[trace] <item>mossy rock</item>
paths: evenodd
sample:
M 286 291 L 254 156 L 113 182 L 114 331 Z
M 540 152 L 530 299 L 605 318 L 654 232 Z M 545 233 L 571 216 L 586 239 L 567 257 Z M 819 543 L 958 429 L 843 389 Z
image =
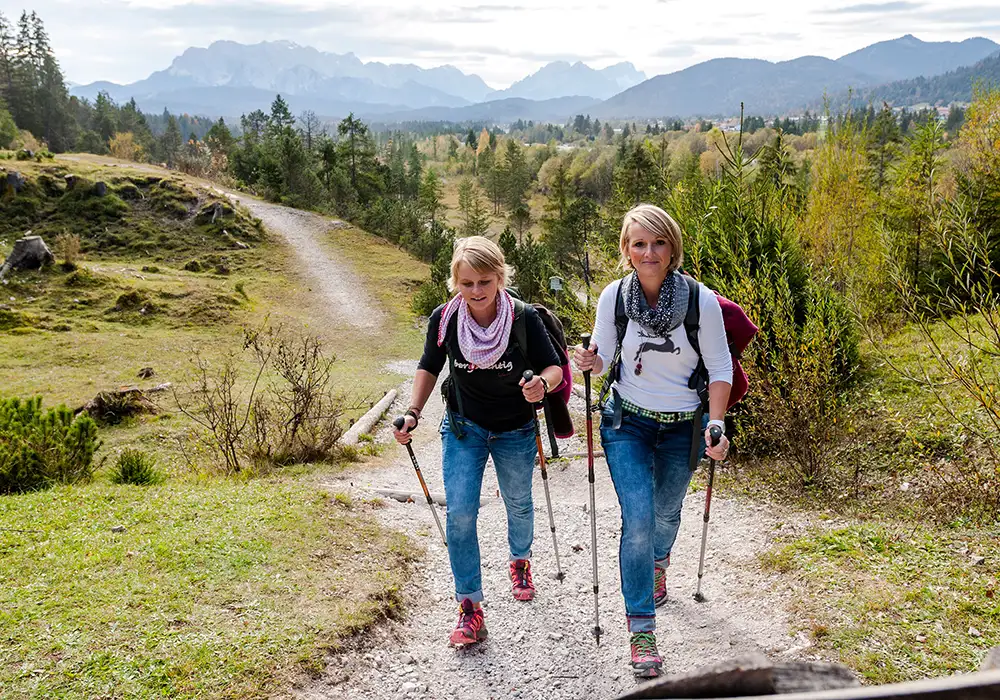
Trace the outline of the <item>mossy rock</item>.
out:
M 120 295 L 116 301 L 116 305 L 113 310 L 116 311 L 126 311 L 139 310 L 148 304 L 148 299 L 143 293 L 138 290 L 131 290 Z
M 86 268 L 78 268 L 67 276 L 64 283 L 67 287 L 76 288 L 94 288 L 104 286 L 109 281 L 104 276 L 97 274 Z
M 197 260 L 192 260 L 185 264 L 183 270 L 191 272 L 198 273 L 203 271 L 203 267 L 201 263 Z
M 139 187 L 130 181 L 127 181 L 117 185 L 115 192 L 120 198 L 126 201 L 137 201 L 143 199 L 143 194 Z
M 9 332 L 16 335 L 21 329 L 29 329 L 38 323 L 38 319 L 33 315 L 7 309 L 0 309 L 0 332 Z

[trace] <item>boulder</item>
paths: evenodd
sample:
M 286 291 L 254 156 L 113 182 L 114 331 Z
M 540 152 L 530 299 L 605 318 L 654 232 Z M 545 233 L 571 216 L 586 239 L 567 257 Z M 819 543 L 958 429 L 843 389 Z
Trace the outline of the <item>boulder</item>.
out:
M 66 185 L 67 190 L 72 190 L 76 185 L 78 181 L 78 177 L 73 174 L 67 174 L 64 179 L 65 179 Z
M 4 263 L 0 268 L 0 279 L 3 279 L 9 270 L 38 269 L 55 262 L 55 257 L 40 236 L 29 235 L 15 241 L 14 247 Z
M 27 183 L 23 175 L 15 171 L 11 171 L 7 173 L 6 180 L 7 186 L 12 189 L 16 193 L 20 193 Z
M 97 181 L 93 186 L 92 192 L 98 197 L 102 197 L 106 196 L 108 189 L 106 183 L 102 181 Z

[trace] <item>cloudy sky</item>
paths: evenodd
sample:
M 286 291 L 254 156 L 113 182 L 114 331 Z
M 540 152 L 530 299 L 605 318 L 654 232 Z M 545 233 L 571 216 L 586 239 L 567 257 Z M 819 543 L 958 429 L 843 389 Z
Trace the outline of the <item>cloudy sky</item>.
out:
M 449 63 L 501 89 L 552 60 L 581 60 L 597 68 L 628 60 L 649 76 L 677 70 L 714 57 L 752 57 L 777 61 L 812 54 L 835 58 L 875 42 L 911 33 L 926 41 L 958 40 L 981 35 L 1000 42 L 1000 0 L 899 0 L 884 2 L 848 2 L 832 0 L 537 0 L 467 0 L 462 4 L 440 0 L 372 0 L 364 2 L 301 0 L 32 0 L 29 7 L 41 15 L 68 80 L 81 84 L 103 79 L 125 84 L 148 76 L 151 72 L 168 67 L 174 57 L 190 46 L 203 47 L 220 38 L 247 43 L 283 39 L 335 53 L 353 52 L 364 61 L 411 62 L 426 67 Z M 21 13 L 16 0 L 0 0 L 0 7 L 10 20 Z

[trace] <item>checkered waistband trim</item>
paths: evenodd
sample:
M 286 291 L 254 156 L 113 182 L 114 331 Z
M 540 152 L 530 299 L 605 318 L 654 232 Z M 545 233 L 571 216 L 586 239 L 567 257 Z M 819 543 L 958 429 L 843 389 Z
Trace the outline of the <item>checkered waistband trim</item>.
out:
M 621 398 L 621 406 L 623 411 L 651 419 L 661 424 L 670 424 L 692 420 L 696 417 L 696 411 L 674 412 L 668 412 L 654 411 L 643 408 L 626 399 Z

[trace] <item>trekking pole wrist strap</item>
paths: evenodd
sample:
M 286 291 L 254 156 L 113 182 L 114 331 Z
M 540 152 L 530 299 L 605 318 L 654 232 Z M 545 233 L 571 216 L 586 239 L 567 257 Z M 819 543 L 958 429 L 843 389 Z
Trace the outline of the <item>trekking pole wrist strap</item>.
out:
M 420 411 L 414 407 L 409 407 L 404 415 L 413 417 L 415 424 L 414 428 L 419 424 L 420 416 Z

